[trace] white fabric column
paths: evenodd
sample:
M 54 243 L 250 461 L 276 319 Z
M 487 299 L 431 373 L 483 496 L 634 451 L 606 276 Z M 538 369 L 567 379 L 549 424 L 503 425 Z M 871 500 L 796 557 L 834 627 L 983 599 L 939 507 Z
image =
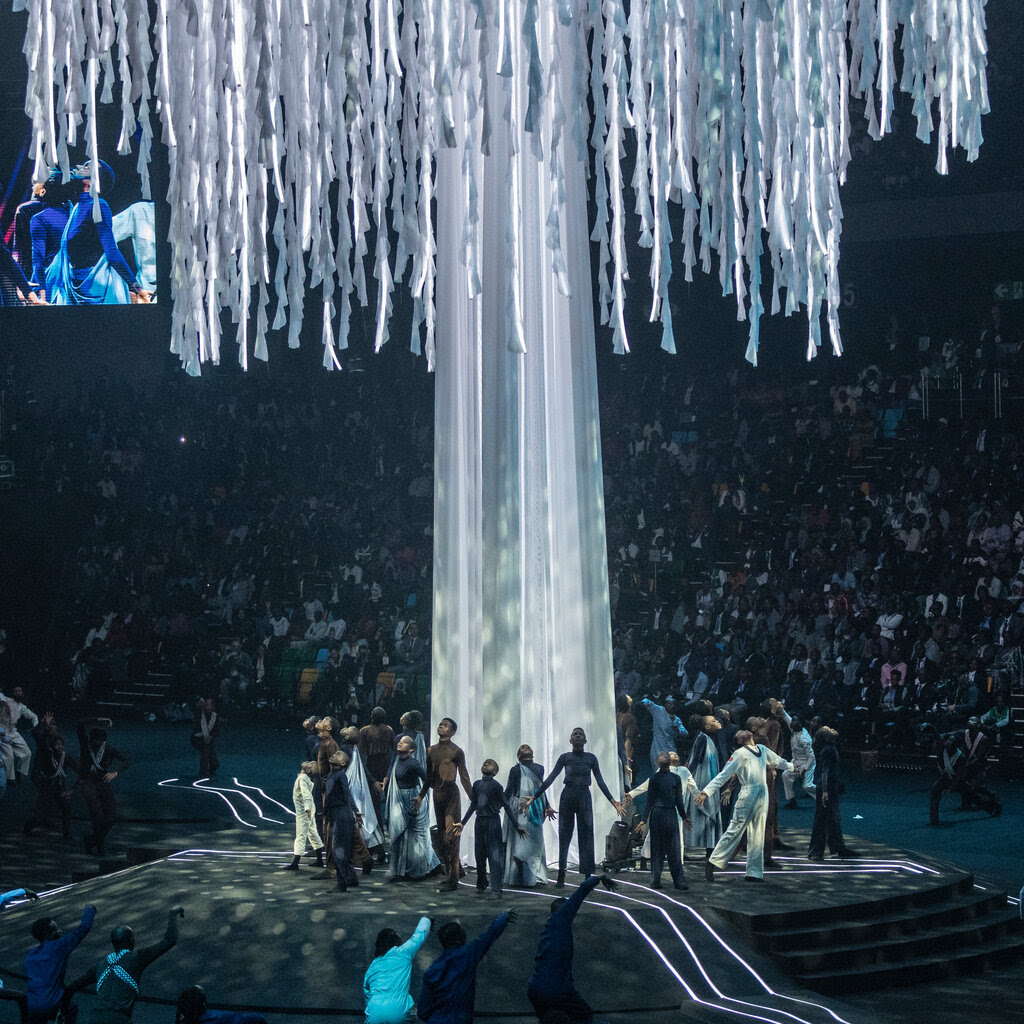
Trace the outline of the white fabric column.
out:
M 611 645 L 585 172 L 574 145 L 563 143 L 566 197 L 560 227 L 572 295 L 559 293 L 545 226 L 554 184 L 545 161 L 510 159 L 510 128 L 498 113 L 505 101 L 501 80 L 488 68 L 488 87 L 494 116 L 489 156 L 474 154 L 482 202 L 477 241 L 481 255 L 481 294 L 471 298 L 461 257 L 467 224 L 463 153 L 442 151 L 437 162 L 437 330 L 435 372 L 435 503 L 431 728 L 445 715 L 455 718 L 471 775 L 476 778 L 485 756 L 497 759 L 503 784 L 521 743 L 529 743 L 548 770 L 568 747 L 571 729 L 582 725 L 614 796 L 619 797 Z M 517 249 L 526 352 L 510 351 L 505 287 L 513 275 L 507 239 L 516 192 L 521 201 Z M 596 861 L 615 811 L 594 786 Z M 557 857 L 556 826 L 548 825 L 548 861 Z M 513 124 L 522 125 L 526 98 L 520 91 Z M 471 832 L 467 828 L 462 847 L 464 859 L 472 860 Z M 526 150 L 533 140 L 519 129 L 517 147 Z M 543 129 L 545 145 L 551 132 L 549 105 Z M 560 785 L 549 794 L 556 806 Z M 563 102 L 572 102 L 565 83 Z

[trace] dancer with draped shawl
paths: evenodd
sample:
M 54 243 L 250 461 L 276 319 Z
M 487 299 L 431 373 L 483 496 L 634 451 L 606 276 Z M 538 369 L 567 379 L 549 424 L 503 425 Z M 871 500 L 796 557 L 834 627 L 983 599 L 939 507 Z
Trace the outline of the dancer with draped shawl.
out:
M 384 791 L 383 810 L 391 845 L 388 883 L 406 880 L 419 880 L 430 874 L 440 863 L 430 841 L 428 808 L 424 806 L 421 790 L 426 780 L 426 768 L 414 758 L 414 740 L 404 735 L 398 742 L 398 755 L 392 765 Z
M 532 748 L 524 743 L 517 752 L 518 762 L 510 771 L 505 791 L 506 796 L 514 807 L 520 809 L 514 824 L 525 833 L 525 837 L 514 827 L 512 822 L 506 822 L 504 839 L 506 844 L 505 880 L 509 886 L 527 888 L 547 885 L 546 855 L 544 837 L 544 820 L 556 818 L 556 813 L 544 797 L 526 811 L 522 809 L 534 796 L 544 780 L 544 766 L 534 761 Z
M 695 736 L 687 766 L 697 789 L 702 790 L 717 775 L 720 769 L 717 747 L 713 735 L 722 729 L 722 723 L 713 715 L 700 716 L 695 714 L 690 720 L 690 730 Z M 708 861 L 723 832 L 722 805 L 731 798 L 731 790 L 727 789 L 711 795 L 691 813 L 692 827 L 689 837 L 690 847 L 705 848 L 705 861 Z

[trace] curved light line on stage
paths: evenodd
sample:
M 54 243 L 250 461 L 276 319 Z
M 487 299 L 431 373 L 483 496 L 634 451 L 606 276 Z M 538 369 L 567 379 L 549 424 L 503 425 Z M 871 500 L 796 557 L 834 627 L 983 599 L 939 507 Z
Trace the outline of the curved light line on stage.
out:
M 689 912 L 719 944 L 726 951 L 744 967 L 755 981 L 762 986 L 766 993 L 775 997 L 815 1008 L 823 1011 L 839 1024 L 850 1024 L 825 1005 L 776 991 L 764 980 L 751 964 L 717 934 L 708 921 L 701 916 L 694 908 L 662 892 L 661 897 Z M 763 1007 L 727 995 L 721 991 L 708 974 L 694 949 L 664 908 L 650 902 L 633 897 L 621 896 L 661 912 L 681 942 L 686 948 L 710 987 L 722 998 L 730 1001 L 763 1009 Z M 781 1009 L 776 1012 L 797 1021 L 805 1020 Z M 642 884 L 619 879 L 624 884 L 647 890 Z
M 288 814 L 294 817 L 296 816 L 294 811 L 270 796 L 259 787 L 240 783 L 236 777 L 232 779 L 236 785 L 243 789 L 250 789 L 256 791 L 268 801 L 277 805 Z
M 238 789 L 234 789 L 230 787 L 208 786 L 201 785 L 201 783 L 208 782 L 210 779 L 204 778 L 195 781 L 192 786 L 202 791 L 208 791 L 222 793 L 236 793 L 243 799 L 250 803 L 257 813 L 260 819 L 265 821 L 283 825 L 285 823 L 275 819 L 265 816 L 256 801 Z
M 685 940 L 664 908 L 646 901 L 616 893 L 618 898 L 642 905 L 660 913 L 669 923 L 687 950 L 691 958 L 709 986 L 721 999 L 776 1015 L 771 1017 L 762 1016 L 702 998 L 686 981 L 670 961 L 663 950 L 626 909 L 593 899 L 587 901 L 592 905 L 611 910 L 622 914 L 652 948 L 693 1002 L 741 1018 L 758 1021 L 764 1024 L 780 1024 L 779 1016 L 801 1024 L 813 1023 L 785 1010 L 762 1006 L 726 995 L 712 981 L 692 946 Z M 715 935 L 719 942 L 738 962 L 742 964 L 764 989 L 766 993 L 780 998 L 814 1007 L 827 1013 L 838 1024 L 850 1024 L 826 1006 L 776 992 L 768 986 L 752 967 L 719 937 Z M 709 932 L 714 933 L 709 924 L 694 911 L 684 904 L 677 904 L 689 910 Z M 518 894 L 550 899 L 550 894 L 526 891 Z M 641 888 L 645 886 L 630 882 L 626 883 Z M 468 883 L 460 882 L 462 886 L 468 887 Z
M 221 798 L 229 807 L 233 815 L 239 823 L 251 828 L 256 828 L 257 826 L 244 820 L 238 813 L 231 801 L 219 791 L 215 789 L 206 789 L 198 786 L 198 782 L 203 780 L 198 780 L 190 786 L 180 785 L 176 785 L 179 779 L 174 778 L 158 782 L 157 786 L 171 788 L 194 789 L 213 793 Z

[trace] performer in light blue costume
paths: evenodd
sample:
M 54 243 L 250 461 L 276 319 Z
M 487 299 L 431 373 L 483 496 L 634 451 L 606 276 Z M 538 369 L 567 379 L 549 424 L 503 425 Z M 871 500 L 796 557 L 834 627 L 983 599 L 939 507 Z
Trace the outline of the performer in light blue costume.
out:
M 653 728 L 652 743 L 650 753 L 652 773 L 655 769 L 657 754 L 662 751 L 669 752 L 676 749 L 675 744 L 677 737 L 685 738 L 688 734 L 680 719 L 675 713 L 676 704 L 673 696 L 667 695 L 663 706 L 655 703 L 646 697 L 640 702 L 651 714 Z
M 112 214 L 108 203 L 103 198 L 98 198 L 99 221 L 93 221 L 93 199 L 90 194 L 91 170 L 87 163 L 72 169 L 72 179 L 80 182 L 80 195 L 72 207 L 58 252 L 46 270 L 46 294 L 52 304 L 62 305 L 83 304 L 128 304 L 134 295 L 137 301 L 147 302 L 150 294 L 142 288 L 117 246 L 112 229 Z M 101 192 L 109 193 L 114 181 L 113 171 L 104 162 L 99 161 Z
M 433 849 L 430 839 L 428 807 L 423 806 L 419 794 L 426 780 L 426 768 L 413 757 L 414 741 L 408 736 L 403 736 L 398 742 L 398 755 L 392 765 L 385 789 L 383 811 L 391 845 L 388 881 L 418 880 L 427 876 L 440 863 Z
M 416 1005 L 409 992 L 412 964 L 416 955 L 430 931 L 431 920 L 422 916 L 411 938 L 403 944 L 395 931 L 389 928 L 381 929 L 376 940 L 374 958 L 364 975 L 365 1024 L 405 1024 L 416 1021 Z

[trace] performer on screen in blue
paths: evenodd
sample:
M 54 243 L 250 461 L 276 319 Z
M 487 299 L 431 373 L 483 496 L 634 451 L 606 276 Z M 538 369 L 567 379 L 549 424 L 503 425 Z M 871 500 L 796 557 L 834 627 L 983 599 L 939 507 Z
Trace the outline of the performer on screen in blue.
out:
M 93 198 L 90 192 L 92 182 L 90 164 L 82 164 L 72 170 L 72 180 L 80 182 L 80 192 L 72 207 L 58 254 L 46 271 L 46 293 L 51 302 L 58 305 L 148 303 L 151 293 L 143 289 L 118 248 L 113 234 L 111 209 L 105 199 L 98 198 L 99 221 L 93 219 Z M 114 183 L 113 172 L 105 162 L 99 161 L 100 193 L 109 193 Z
M 59 252 L 71 209 L 70 197 L 79 195 L 80 186 L 78 182 L 61 183 L 58 171 L 58 177 L 47 181 L 44 188 L 36 193 L 38 208 L 29 222 L 30 250 L 31 255 L 30 266 L 31 280 L 42 290 L 46 280 L 47 269 Z

